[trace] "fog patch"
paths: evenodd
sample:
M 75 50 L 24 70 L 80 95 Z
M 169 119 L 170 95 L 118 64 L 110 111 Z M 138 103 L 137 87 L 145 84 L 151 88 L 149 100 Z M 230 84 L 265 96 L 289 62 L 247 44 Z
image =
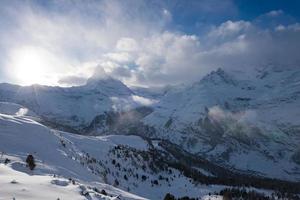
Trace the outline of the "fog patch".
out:
M 16 113 L 17 116 L 23 116 L 27 115 L 27 114 L 29 110 L 26 108 L 20 108 Z
M 132 95 L 132 97 L 133 101 L 141 105 L 145 106 L 149 106 L 155 103 L 157 103 L 157 100 L 155 100 L 143 97 L 142 96 Z

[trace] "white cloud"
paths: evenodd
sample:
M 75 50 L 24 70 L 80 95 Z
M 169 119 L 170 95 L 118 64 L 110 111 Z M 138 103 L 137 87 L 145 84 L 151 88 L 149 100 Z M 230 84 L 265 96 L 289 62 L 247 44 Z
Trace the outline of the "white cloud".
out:
M 299 24 L 294 24 L 282 27 L 280 34 L 276 32 L 280 29 L 270 30 L 265 30 L 255 26 L 251 22 L 241 21 L 228 21 L 212 29 L 208 34 L 201 37 L 168 31 L 162 32 L 140 38 L 130 39 L 120 39 L 124 45 L 118 45 L 108 53 L 104 54 L 99 60 L 100 65 L 104 67 L 105 71 L 110 75 L 119 79 L 130 85 L 152 86 L 190 82 L 199 80 L 202 76 L 215 69 L 221 67 L 225 69 L 245 71 L 272 63 L 276 65 L 288 66 L 300 64 L 296 53 L 300 48 L 298 41 L 300 41 L 300 37 L 297 31 L 299 28 Z M 135 47 L 138 43 L 138 48 Z
M 223 23 L 219 26 L 213 29 L 209 34 L 210 38 L 211 37 L 219 38 L 217 37 L 225 38 L 229 36 L 235 36 L 235 35 L 247 30 L 251 27 L 251 23 L 246 21 L 238 21 L 234 22 L 229 20 Z
M 286 27 L 282 25 L 278 25 L 275 29 L 277 31 L 282 31 L 286 29 Z
M 111 53 L 108 53 L 103 55 L 103 57 L 108 59 L 111 60 L 118 62 L 124 63 L 129 62 L 133 60 L 132 55 L 127 52 L 115 52 Z
M 25 116 L 28 112 L 29 110 L 26 108 L 20 108 L 15 114 L 18 116 Z
M 254 124 L 258 121 L 256 121 L 257 115 L 255 111 L 253 110 L 247 110 L 233 113 L 233 112 L 228 111 L 224 110 L 218 106 L 214 106 L 210 108 L 209 107 L 208 115 L 210 118 L 218 122 L 221 122 L 225 120 L 233 120 L 240 123 L 250 124 Z
M 275 29 L 277 31 L 297 31 L 295 32 L 300 31 L 300 24 L 298 23 L 294 23 L 296 24 L 291 24 L 287 26 L 281 25 L 276 26 Z
M 212 70 L 220 67 L 230 70 L 237 70 L 244 71 L 263 66 L 270 63 L 277 65 L 287 66 L 296 65 L 299 63 L 298 57 L 295 52 L 300 49 L 299 41 L 300 37 L 296 31 L 299 24 L 294 24 L 284 27 L 285 31 L 278 34 L 276 30 L 264 30 L 254 25 L 250 22 L 242 21 L 227 21 L 212 29 L 208 34 L 201 37 L 179 33 L 169 32 L 167 31 L 154 34 L 134 41 L 139 44 L 139 51 L 128 51 L 125 48 L 122 52 L 119 48 L 112 49 L 112 53 L 104 59 L 107 63 L 105 68 L 111 76 L 118 78 L 130 85 L 154 86 L 158 85 L 173 84 L 197 81 L 204 75 Z M 123 70 L 123 74 L 119 72 Z
M 29 2 L 7 4 L 5 11 L 1 10 L 1 16 L 12 24 L 0 28 L 7 30 L 0 32 L 0 50 L 5 49 L 4 55 L 9 54 L 22 46 L 34 46 L 51 53 L 51 59 L 56 61 L 59 70 L 48 74 L 59 78 L 58 84 L 71 85 L 83 84 L 99 66 L 109 75 L 119 79 L 130 85 L 140 85 L 149 86 L 173 84 L 196 81 L 209 72 L 220 67 L 227 69 L 241 70 L 243 71 L 253 66 L 257 67 L 271 62 L 283 66 L 290 65 L 299 66 L 300 37 L 299 33 L 300 27 L 298 23 L 288 24 L 278 24 L 272 29 L 264 29 L 249 21 L 226 21 L 217 26 L 213 26 L 209 32 L 199 35 L 188 34 L 183 32 L 175 31 L 177 27 L 167 28 L 175 18 L 173 10 L 162 3 L 155 6 L 144 1 L 103 1 L 75 2 L 69 1 L 54 1 L 53 10 L 48 10 Z M 212 7 L 210 1 L 203 1 L 190 5 L 189 9 L 198 8 L 205 13 L 212 13 L 225 12 L 232 6 L 230 1 L 214 3 L 218 7 Z M 268 12 L 268 16 L 285 15 L 281 10 Z M 9 65 L 5 62 L 5 68 L 9 69 Z
M 122 38 L 118 40 L 116 47 L 117 50 L 122 51 L 137 51 L 138 49 L 138 45 L 136 41 L 132 38 Z
M 132 99 L 137 103 L 144 106 L 148 106 L 153 104 L 157 102 L 157 101 L 143 97 L 135 95 L 132 95 Z
M 275 17 L 283 14 L 284 12 L 281 10 L 273 10 L 265 14 L 268 16 L 271 17 Z

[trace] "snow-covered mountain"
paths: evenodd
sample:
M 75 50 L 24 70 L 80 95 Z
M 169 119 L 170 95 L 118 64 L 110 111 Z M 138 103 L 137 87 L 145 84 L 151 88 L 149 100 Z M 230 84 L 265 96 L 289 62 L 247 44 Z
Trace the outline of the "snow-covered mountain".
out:
M 110 77 L 103 77 L 99 78 L 93 76 L 88 80 L 86 84 L 82 86 L 65 88 L 36 85 L 23 87 L 9 84 L 0 84 L 0 101 L 5 102 L 13 102 L 27 107 L 39 115 L 44 121 L 51 122 L 52 125 L 55 124 L 72 128 L 71 130 L 78 131 L 91 125 L 96 116 L 105 117 L 107 112 L 114 112 L 127 111 L 141 106 L 150 105 L 153 100 L 136 95 L 126 86 L 121 82 Z M 98 128 L 105 128 L 103 124 L 103 127 L 98 126 Z
M 245 185 L 269 190 L 263 193 L 270 194 L 274 190 L 286 190 L 292 192 L 300 188 L 299 184 L 293 181 L 300 181 L 300 134 L 300 70 L 267 67 L 248 74 L 228 71 L 220 69 L 212 72 L 196 83 L 186 86 L 177 86 L 160 89 L 129 88 L 121 82 L 110 77 L 100 77 L 96 75 L 90 78 L 85 85 L 67 88 L 36 85 L 23 87 L 4 83 L 0 85 L 0 141 L 1 163 L 7 158 L 11 161 L 5 166 L 0 164 L 0 175 L 7 173 L 29 184 L 45 184 L 55 195 L 60 193 L 54 188 L 64 184 L 69 195 L 90 194 L 79 198 L 102 199 L 112 199 L 119 195 L 126 199 L 162 199 L 168 192 L 178 197 L 185 196 L 206 198 L 209 193 L 219 192 L 226 187 Z M 37 168 L 32 172 L 25 167 L 24 160 L 28 154 L 33 154 L 37 161 Z M 30 172 L 34 176 L 44 176 L 43 183 L 30 181 Z M 5 197 L 12 198 L 12 186 L 6 182 Z M 29 196 L 28 200 L 42 198 L 38 192 L 36 196 Z M 101 194 L 103 188 L 109 195 Z M 74 185 L 68 178 L 76 180 Z
M 154 111 L 143 120 L 145 124 L 156 128 L 156 137 L 164 138 L 181 145 L 187 150 L 196 154 L 204 156 L 217 163 L 238 169 L 284 179 L 300 180 L 299 149 L 298 145 L 300 141 L 299 133 L 300 129 L 300 70 L 277 69 L 273 67 L 269 67 L 254 74 L 250 77 L 239 77 L 237 73 L 227 73 L 220 69 L 209 74 L 200 81 L 186 88 L 177 91 L 171 92 L 164 96 L 156 106 Z

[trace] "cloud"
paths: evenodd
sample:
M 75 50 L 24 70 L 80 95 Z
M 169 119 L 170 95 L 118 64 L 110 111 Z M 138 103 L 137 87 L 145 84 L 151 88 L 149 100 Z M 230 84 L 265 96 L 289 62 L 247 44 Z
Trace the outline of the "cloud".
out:
M 66 0 L 68 1 L 56 1 L 40 4 L 39 1 L 26 1 L 22 2 L 12 1 L 2 2 L 0 14 L 1 21 L 0 30 L 0 51 L 3 51 L 2 55 L 8 55 L 20 46 L 33 46 L 38 48 L 45 49 L 50 52 L 63 63 L 68 63 L 68 66 L 59 69 L 64 69 L 62 73 L 70 73 L 70 68 L 73 68 L 73 74 L 80 65 L 84 65 L 87 62 L 95 62 L 105 54 L 110 53 L 110 49 L 114 48 L 118 41 L 117 47 L 121 50 L 134 50 L 135 46 L 133 38 L 141 38 L 150 33 L 158 31 L 164 26 L 164 22 L 158 19 L 164 15 L 162 11 L 158 11 L 148 10 L 145 2 L 139 1 L 132 1 L 133 5 L 128 5 L 120 1 L 91 1 L 87 2 L 79 1 L 75 2 Z M 14 75 L 6 74 L 6 79 L 12 81 L 16 81 Z M 15 67 L 2 62 L 1 65 L 5 68 L 11 68 Z M 131 10 L 130 6 L 133 6 Z
M 275 17 L 283 14 L 284 12 L 281 10 L 273 10 L 265 14 L 268 16 L 271 17 Z
M 224 110 L 218 106 L 214 106 L 210 108 L 209 107 L 208 115 L 210 118 L 218 122 L 221 122 L 225 120 L 233 120 L 239 123 L 251 124 L 255 124 L 257 122 L 256 117 L 257 119 L 257 113 L 253 110 L 247 110 L 233 113 L 233 112 L 228 111 Z
M 144 106 L 148 106 L 153 104 L 157 102 L 157 101 L 147 98 L 135 95 L 132 95 L 132 97 L 133 101 L 134 101 L 139 104 Z
M 244 32 L 245 32 L 251 28 L 251 23 L 246 21 L 238 21 L 234 22 L 230 20 L 221 24 L 220 26 L 213 28 L 211 32 L 209 32 L 208 36 L 213 38 L 216 39 L 224 39 L 229 37 L 236 36 L 241 33 Z
M 106 57 L 109 61 L 104 69 L 108 69 L 110 75 L 118 78 L 130 85 L 134 85 L 153 86 L 171 84 L 183 83 L 196 81 L 209 72 L 220 67 L 226 70 L 250 71 L 268 64 L 280 65 L 285 67 L 290 66 L 299 66 L 299 60 L 297 54 L 300 48 L 299 42 L 300 38 L 298 29 L 299 25 L 295 24 L 283 27 L 279 34 L 278 29 L 270 30 L 261 29 L 250 22 L 242 21 L 227 21 L 212 29 L 208 34 L 201 37 L 179 33 L 165 32 L 141 39 L 137 41 L 140 49 L 135 51 L 121 51 L 118 48 L 114 50 L 113 56 Z M 126 76 L 116 72 L 124 69 Z
M 288 26 L 281 25 L 281 24 L 276 27 L 275 28 L 276 31 L 288 31 L 299 32 L 300 30 L 300 24 L 298 23 L 294 23 L 296 24 L 286 25 Z
M 206 50 L 205 54 L 201 53 L 203 56 L 200 63 L 212 66 L 213 67 L 217 65 L 228 70 L 236 70 L 243 71 L 248 69 L 259 68 L 271 63 L 278 66 L 285 67 L 299 67 L 299 61 L 298 57 L 294 52 L 300 50 L 299 40 L 300 42 L 300 36 L 295 24 L 287 26 L 286 30 L 279 32 L 275 29 L 264 29 L 250 22 L 242 22 L 239 21 L 235 22 L 230 22 L 230 24 L 234 23 L 236 25 L 231 25 L 234 29 L 225 29 L 223 26 L 229 22 L 226 22 L 215 28 L 212 32 L 214 37 L 210 37 L 213 35 L 209 33 L 209 38 L 207 39 L 209 46 Z M 218 32 L 220 28 L 223 31 L 220 37 L 214 34 L 216 30 Z
M 224 130 L 224 135 L 222 136 L 233 136 L 239 139 L 246 139 L 245 141 L 249 142 L 254 142 L 254 141 L 248 139 L 254 139 L 258 136 L 263 133 L 267 133 L 268 132 L 264 132 L 264 128 L 257 120 L 257 115 L 256 111 L 252 110 L 248 110 L 237 112 L 232 112 L 225 110 L 222 109 L 218 106 L 214 106 L 210 108 L 209 107 L 208 117 L 213 121 L 218 123 L 222 126 Z
M 227 16 L 236 13 L 236 7 L 232 1 L 203 0 L 199 1 L 175 1 L 171 3 L 167 1 L 142 1 L 138 0 L 128 1 L 75 1 L 67 0 L 63 1 L 53 1 L 42 4 L 37 1 L 8 1 L 0 9 L 0 32 L 1 72 L 15 67 L 4 61 L 7 57 L 14 60 L 12 52 L 14 52 L 22 46 L 31 46 L 37 49 L 43 49 L 51 55 L 51 59 L 43 58 L 45 63 L 55 60 L 58 70 L 47 75 L 52 80 L 59 80 L 54 84 L 69 85 L 83 84 L 94 72 L 98 68 L 102 68 L 107 75 L 119 79 L 129 85 L 150 86 L 157 86 L 197 81 L 207 73 L 220 67 L 229 70 L 245 71 L 271 63 L 282 66 L 290 66 L 299 67 L 300 62 L 297 53 L 300 49 L 299 23 L 281 23 L 285 13 L 281 10 L 271 11 L 251 21 L 239 20 L 227 20 L 220 23 L 205 23 L 217 15 Z M 15 81 L 15 74 L 1 73 L 1 81 Z M 184 32 L 192 26 L 205 31 L 198 33 Z M 264 26 L 270 18 L 272 26 Z M 193 19 L 199 20 L 195 23 Z
M 120 59 L 114 59 L 110 58 L 110 62 L 117 63 L 116 69 L 122 68 L 126 69 L 126 78 L 122 80 L 131 85 L 140 84 L 144 86 L 151 86 L 171 84 L 191 82 L 196 81 L 209 72 L 220 67 L 226 70 L 243 71 L 250 71 L 270 64 L 286 67 L 299 67 L 299 59 L 296 52 L 300 51 L 300 45 L 299 24 L 291 24 L 287 26 L 283 26 L 279 29 L 263 29 L 248 21 L 227 21 L 217 26 L 213 27 L 207 34 L 201 37 L 193 35 L 165 31 L 136 41 L 139 45 L 139 50 L 130 52 L 126 51 L 126 58 L 123 63 Z M 115 52 L 122 58 L 122 50 L 116 48 Z M 119 78 L 123 79 L 111 69 L 110 74 Z
M 132 38 L 120 38 L 122 39 L 118 40 L 116 47 L 117 50 L 122 51 L 137 51 L 138 49 L 138 45 L 136 41 Z
M 112 107 L 113 110 L 117 112 L 125 109 L 126 110 L 130 110 L 136 107 L 143 106 L 148 106 L 153 104 L 157 102 L 156 100 L 143 97 L 135 95 L 131 95 L 131 96 L 127 98 L 117 97 L 110 97 L 111 100 L 113 104 Z

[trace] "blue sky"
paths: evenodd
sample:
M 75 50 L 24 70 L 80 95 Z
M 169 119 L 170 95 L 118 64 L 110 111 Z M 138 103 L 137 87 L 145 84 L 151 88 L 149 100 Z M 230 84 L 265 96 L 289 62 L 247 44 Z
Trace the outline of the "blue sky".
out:
M 300 1 L 296 0 L 286 0 L 288 1 L 282 0 L 236 0 L 235 3 L 237 6 L 239 10 L 239 17 L 244 20 L 251 20 L 264 13 L 266 13 L 272 10 L 281 10 L 288 14 L 292 16 L 297 20 L 299 20 L 300 15 L 299 11 L 300 5 Z
M 123 81 L 129 85 L 152 86 L 182 83 L 199 80 L 203 75 L 219 67 L 229 70 L 250 71 L 269 64 L 291 67 L 298 67 L 300 62 L 297 53 L 300 49 L 300 1 L 294 0 L 198 0 L 194 1 L 174 0 L 154 0 L 150 1 L 136 0 L 105 0 L 75 1 L 67 0 L 59 1 L 29 0 L 25 1 L 11 0 L 1 0 L 0 12 L 0 82 L 9 82 L 26 85 L 35 83 L 51 85 L 62 85 L 66 86 L 82 84 L 97 70 Z
M 254 20 L 259 16 L 274 10 L 282 10 L 285 14 L 290 16 L 290 20 L 299 21 L 300 13 L 300 1 L 296 0 L 290 0 L 286 1 L 282 0 L 250 0 L 220 1 L 207 1 L 206 2 L 212 10 L 205 11 L 200 5 L 203 5 L 203 1 L 177 1 L 177 3 L 173 3 L 176 1 L 169 1 L 171 6 L 167 6 L 173 14 L 173 25 L 176 26 L 180 25 L 184 31 L 189 31 L 192 33 L 197 30 L 197 24 L 201 23 L 206 24 L 218 24 L 228 20 L 243 20 L 250 21 Z

